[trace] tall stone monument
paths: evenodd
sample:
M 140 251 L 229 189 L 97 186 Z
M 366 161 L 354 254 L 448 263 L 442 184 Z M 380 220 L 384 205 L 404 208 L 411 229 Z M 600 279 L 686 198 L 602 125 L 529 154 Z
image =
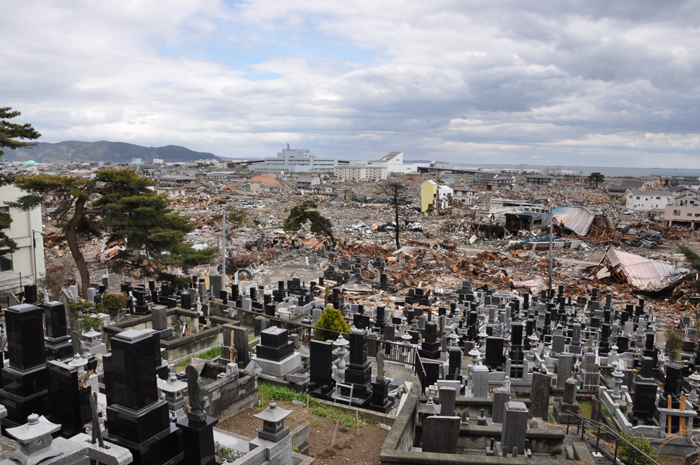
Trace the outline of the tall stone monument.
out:
M 169 411 L 167 402 L 158 398 L 156 374 L 157 363 L 160 359 L 158 332 L 149 329 L 140 331 L 134 330 L 124 331 L 111 338 L 111 354 L 103 357 L 108 404 L 107 411 L 107 429 L 102 433 L 105 439 L 130 450 L 134 458 L 134 465 L 159 465 L 177 463 L 183 459 L 183 453 L 177 426 L 169 421 Z
M 49 415 L 48 394 L 48 374 L 47 370 L 42 319 L 42 311 L 38 306 L 31 304 L 20 304 L 6 309 L 5 316 L 7 328 L 7 336 L 9 356 L 9 364 L 2 369 L 2 382 L 3 388 L 0 392 L 0 403 L 6 407 L 9 415 L 1 420 L 3 429 L 16 427 L 25 423 L 30 414 Z

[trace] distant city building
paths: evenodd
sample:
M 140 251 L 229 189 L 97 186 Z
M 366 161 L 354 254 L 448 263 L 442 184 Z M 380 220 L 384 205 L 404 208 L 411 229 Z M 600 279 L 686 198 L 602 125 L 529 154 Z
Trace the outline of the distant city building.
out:
M 471 189 L 463 187 L 454 187 L 454 198 L 455 202 L 460 202 L 464 205 L 468 206 L 472 205 L 474 197 L 475 192 Z
M 666 227 L 677 226 L 686 227 L 695 230 L 700 229 L 700 207 L 696 206 L 681 206 L 668 205 L 665 207 L 664 218 Z
M 556 178 L 552 176 L 544 174 L 536 174 L 534 175 L 530 175 L 525 177 L 526 182 L 530 184 L 543 185 L 550 185 L 554 182 Z
M 370 164 L 374 166 L 385 166 L 387 169 L 387 175 L 400 175 L 418 171 L 418 166 L 428 166 L 425 164 L 416 163 L 410 164 L 404 164 L 404 156 L 403 152 L 395 151 L 396 152 L 391 152 L 375 162 Z
M 647 190 L 641 191 L 629 190 L 626 195 L 626 208 L 637 211 L 664 210 L 667 205 L 674 205 L 675 203 L 673 193 L 669 191 L 659 191 Z
M 256 164 L 251 166 L 250 170 L 254 171 L 273 172 L 300 172 L 323 173 L 333 174 L 338 164 L 338 159 L 317 156 L 308 149 L 291 149 L 289 147 L 278 153 L 276 157 L 265 158 L 263 163 Z
M 143 164 L 143 162 L 141 158 L 133 158 L 131 162 L 129 163 L 132 165 L 139 165 Z
M 164 160 L 162 159 L 160 159 L 154 158 L 152 162 L 153 164 L 157 164 L 160 165 L 164 164 Z
M 511 190 L 515 184 L 515 177 L 511 175 L 499 173 L 479 172 L 476 176 L 477 180 L 474 187 L 490 190 L 505 189 Z
M 375 181 L 387 179 L 388 168 L 387 165 L 383 165 L 369 164 L 365 162 L 350 162 L 350 164 L 336 167 L 335 172 L 336 177 L 345 181 L 357 181 L 364 180 Z

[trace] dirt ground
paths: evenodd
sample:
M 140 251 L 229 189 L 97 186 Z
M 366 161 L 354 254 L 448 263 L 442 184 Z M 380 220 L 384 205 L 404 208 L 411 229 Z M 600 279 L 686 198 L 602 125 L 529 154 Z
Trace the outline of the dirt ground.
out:
M 309 422 L 310 426 L 309 438 L 310 448 L 310 456 L 315 457 L 318 465 L 345 465 L 350 464 L 373 465 L 380 463 L 379 458 L 381 448 L 387 435 L 388 431 L 380 427 L 380 423 L 366 422 L 361 418 L 358 438 L 358 428 L 348 428 L 342 424 L 354 423 L 354 414 L 346 413 L 332 407 L 311 407 L 307 418 L 307 409 L 282 401 L 277 401 L 277 406 L 294 412 L 285 419 L 285 425 L 292 430 L 305 423 Z M 258 407 L 254 407 L 246 410 L 237 415 L 226 420 L 218 425 L 219 428 L 250 438 L 256 437 L 258 429 L 262 427 L 262 422 L 252 417 L 264 409 Z M 323 416 L 313 413 L 313 409 L 322 415 L 329 415 Z M 335 434 L 335 443 L 332 442 Z

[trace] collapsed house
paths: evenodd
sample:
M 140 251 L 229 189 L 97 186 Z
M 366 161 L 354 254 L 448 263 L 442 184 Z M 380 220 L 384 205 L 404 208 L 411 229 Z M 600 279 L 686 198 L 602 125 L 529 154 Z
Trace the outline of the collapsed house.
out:
M 648 294 L 658 294 L 670 291 L 691 275 L 690 269 L 678 268 L 673 265 L 618 250 L 610 246 L 599 263 L 596 277 L 600 280 L 609 280 L 619 283 L 627 283 L 641 293 Z

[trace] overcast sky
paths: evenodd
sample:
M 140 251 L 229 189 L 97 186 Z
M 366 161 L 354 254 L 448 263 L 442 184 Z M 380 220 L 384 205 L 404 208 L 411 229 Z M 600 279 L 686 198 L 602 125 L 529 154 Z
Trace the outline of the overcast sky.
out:
M 406 159 L 440 160 L 469 165 L 492 163 L 546 165 L 700 167 L 700 1 L 586 1 L 503 0 L 407 1 L 383 0 L 222 2 L 217 0 L 89 1 L 0 0 L 0 104 L 22 111 L 21 122 L 31 122 L 46 142 L 110 140 L 157 146 L 173 144 L 228 157 L 254 158 L 272 156 L 288 143 L 294 148 L 310 148 L 320 156 L 375 160 L 390 151 L 404 151 Z

